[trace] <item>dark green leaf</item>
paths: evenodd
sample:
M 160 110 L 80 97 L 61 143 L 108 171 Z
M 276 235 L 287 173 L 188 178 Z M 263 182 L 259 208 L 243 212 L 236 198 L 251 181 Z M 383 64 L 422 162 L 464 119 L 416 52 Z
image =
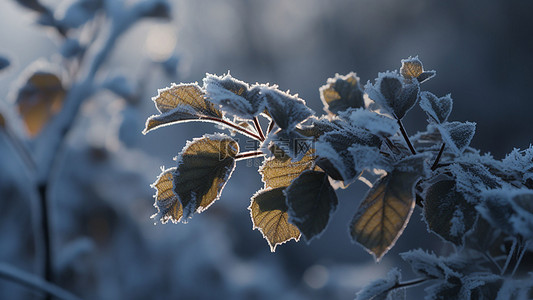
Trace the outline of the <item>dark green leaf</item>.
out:
M 283 191 L 286 187 L 279 187 L 281 188 L 259 190 L 253 197 L 249 208 L 253 224 L 253 229 L 258 229 L 267 241 L 272 252 L 274 252 L 277 245 L 279 245 L 293 239 L 298 241 L 300 237 L 300 233 L 295 225 L 288 222 L 286 199 Z
M 359 77 L 357 77 L 355 73 L 352 72 L 343 76 L 338 74 L 333 78 L 329 78 L 326 85 L 322 86 L 320 89 L 320 96 L 324 106 L 324 110 L 333 114 L 336 114 L 340 111 L 344 111 L 350 108 L 359 108 L 364 107 L 363 91 L 362 90 L 359 83 Z
M 174 83 L 171 87 L 158 90 L 158 96 L 151 99 L 155 102 L 156 107 L 160 113 L 159 115 L 154 115 L 148 118 L 143 134 L 159 127 L 181 122 L 196 121 L 206 117 L 222 119 L 223 115 L 212 103 L 204 99 L 204 93 L 197 84 L 184 84 L 174 85 Z
M 318 237 L 324 230 L 329 222 L 330 216 L 336 208 L 338 203 L 334 189 L 330 185 L 327 174 L 319 171 L 305 171 L 297 178 L 292 183 L 285 191 L 287 200 L 289 219 L 291 223 L 296 225 L 306 241 L 310 242 L 314 237 Z
M 223 188 L 234 170 L 235 164 L 235 157 L 239 150 L 238 144 L 230 137 L 220 134 L 206 135 L 201 138 L 195 139 L 187 144 L 177 158 L 177 168 L 174 174 L 174 191 L 177 195 L 183 207 L 185 217 L 189 218 L 192 213 L 196 212 L 200 213 L 206 209 L 215 201 L 219 198 Z
M 354 217 L 350 226 L 350 232 L 353 240 L 359 243 L 375 256 L 378 262 L 384 254 L 393 247 L 396 241 L 402 233 L 409 220 L 415 205 L 414 187 L 416 183 L 424 174 L 424 156 L 414 156 L 400 162 L 393 171 L 378 181 L 368 193 L 363 201 L 360 205 Z
M 465 235 L 472 227 L 476 220 L 477 214 L 474 205 L 468 202 L 461 193 L 456 190 L 456 185 L 454 180 L 445 180 L 434 183 L 427 191 L 424 200 L 424 216 L 429 229 L 446 240 L 458 245 L 463 244 Z
M 291 95 L 288 93 L 283 92 L 274 87 L 261 87 L 261 93 L 265 96 L 268 112 L 279 128 L 286 130 L 292 130 L 297 125 L 304 121 L 314 114 L 314 113 L 311 109 L 307 107 L 305 101 L 297 97 L 297 95 Z

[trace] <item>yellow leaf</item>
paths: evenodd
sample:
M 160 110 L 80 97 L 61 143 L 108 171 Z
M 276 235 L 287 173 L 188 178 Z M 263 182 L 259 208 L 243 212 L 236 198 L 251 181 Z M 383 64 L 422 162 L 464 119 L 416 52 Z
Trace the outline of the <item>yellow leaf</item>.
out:
M 363 201 L 360 205 L 354 217 L 350 226 L 350 231 L 352 238 L 366 248 L 379 261 L 383 255 L 393 247 L 396 241 L 402 233 L 409 220 L 415 205 L 414 187 L 416 183 L 420 178 L 422 174 L 421 168 L 422 166 L 419 162 L 419 166 L 415 166 L 409 171 L 398 169 L 380 179 L 368 193 Z M 408 162 L 417 163 L 417 162 L 408 159 Z
M 310 149 L 301 160 L 294 162 L 288 157 L 284 159 L 277 157 L 272 157 L 265 160 L 259 171 L 262 176 L 262 180 L 265 184 L 265 188 L 271 188 L 286 187 L 290 185 L 292 181 L 300 175 L 303 171 L 308 170 L 313 166 L 316 157 L 314 154 L 314 149 Z
M 267 241 L 272 252 L 275 252 L 276 246 L 284 243 L 293 239 L 297 241 L 300 239 L 300 232 L 296 226 L 288 222 L 287 206 L 285 202 L 285 196 L 283 193 L 284 187 L 272 189 L 261 190 L 256 193 L 252 198 L 249 208 L 253 224 L 253 229 L 258 229 Z
M 156 182 L 151 186 L 156 189 L 155 201 L 154 205 L 159 212 L 151 217 L 153 218 L 159 218 L 162 224 L 166 224 L 169 220 L 177 224 L 183 216 L 183 208 L 174 191 L 173 182 L 173 173 L 177 168 L 172 168 L 165 170 L 158 176 Z
M 215 108 L 214 104 L 206 100 L 204 93 L 197 84 L 184 84 L 174 85 L 158 91 L 158 95 L 152 99 L 155 103 L 156 107 L 160 113 L 159 115 L 154 115 L 148 118 L 143 134 L 149 131 L 162 126 L 180 122 L 184 122 L 196 120 L 201 120 L 202 117 L 208 117 L 222 119 L 222 112 Z
M 322 86 L 319 90 L 321 99 L 325 110 L 333 114 L 337 114 L 338 112 L 346 110 L 350 108 L 359 108 L 364 106 L 363 93 L 359 83 L 359 77 L 357 77 L 355 73 L 352 72 L 343 76 L 338 74 L 333 78 L 329 78 L 326 85 Z
M 66 93 L 58 76 L 52 73 L 42 71 L 33 73 L 23 87 L 19 91 L 16 102 L 17 102 L 18 110 L 26 125 L 26 128 L 30 137 L 34 137 L 38 135 L 44 127 L 61 109 Z
M 177 195 L 183 207 L 185 217 L 189 217 L 192 213 L 196 212 L 200 213 L 206 209 L 219 198 L 225 184 L 233 172 L 235 165 L 235 157 L 239 151 L 239 147 L 236 141 L 230 137 L 222 134 L 216 134 L 214 135 L 207 135 L 188 143 L 178 157 L 178 165 L 174 177 L 174 191 Z
M 401 74 L 404 78 L 409 79 L 416 78 L 422 74 L 424 72 L 422 63 L 416 56 L 415 58 L 411 58 L 402 60 L 402 65 L 400 71 Z

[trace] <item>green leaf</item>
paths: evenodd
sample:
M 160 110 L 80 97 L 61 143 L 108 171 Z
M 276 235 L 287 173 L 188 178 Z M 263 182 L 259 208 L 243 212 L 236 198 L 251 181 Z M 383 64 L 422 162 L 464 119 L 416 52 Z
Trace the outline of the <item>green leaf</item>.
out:
M 171 168 L 169 169 L 163 170 L 152 187 L 156 189 L 155 201 L 154 206 L 156 207 L 158 212 L 151 217 L 156 218 L 160 220 L 162 224 L 166 224 L 169 220 L 177 224 L 181 219 L 183 215 L 183 208 L 177 196 L 174 192 L 173 179 L 173 174 L 177 168 Z
M 253 224 L 253 229 L 258 229 L 267 241 L 272 252 L 275 252 L 276 246 L 284 243 L 293 239 L 298 241 L 300 237 L 300 232 L 296 226 L 288 222 L 288 218 L 286 200 L 284 193 L 283 194 L 284 187 L 272 189 L 264 189 L 257 192 L 252 198 L 249 208 Z
M 356 241 L 364 247 L 379 261 L 383 255 L 391 249 L 407 225 L 415 205 L 415 201 L 414 188 L 416 183 L 424 173 L 424 163 L 423 156 L 413 156 L 402 161 L 397 165 L 393 171 L 382 178 L 370 189 L 357 211 L 350 226 L 350 233 L 353 240 Z
M 185 217 L 189 218 L 192 213 L 196 212 L 200 213 L 209 207 L 212 203 L 218 199 L 227 181 L 233 172 L 235 165 L 235 157 L 239 151 L 239 147 L 236 141 L 230 137 L 222 134 L 216 134 L 212 135 L 205 135 L 201 138 L 195 139 L 187 144 L 177 158 L 177 168 L 174 174 L 174 191 L 177 195 L 183 207 Z
M 204 93 L 197 84 L 181 84 L 177 85 L 173 84 L 171 87 L 159 90 L 157 96 L 152 98 L 160 114 L 151 116 L 147 120 L 143 134 L 160 127 L 176 123 L 192 121 L 199 121 L 203 118 L 211 118 L 222 119 L 223 115 L 213 104 L 204 98 Z
M 289 157 L 284 158 L 274 156 L 268 159 L 264 160 L 263 165 L 260 167 L 259 172 L 262 176 L 262 181 L 264 182 L 265 188 L 271 188 L 286 187 L 303 172 L 310 169 L 313 165 L 316 157 L 312 148 L 301 160 L 293 162 Z
M 325 85 L 320 88 L 320 96 L 324 106 L 324 110 L 329 113 L 336 114 L 340 111 L 344 111 L 350 108 L 359 108 L 364 107 L 363 92 L 360 86 L 360 79 L 352 72 L 343 76 L 336 74 L 334 78 L 329 78 L 326 85 Z
M 477 214 L 474 205 L 468 202 L 462 194 L 456 190 L 456 185 L 454 180 L 443 180 L 437 182 L 430 186 L 426 192 L 424 199 L 424 216 L 429 229 L 444 239 L 458 245 L 463 244 L 465 235 L 473 226 L 476 220 Z
M 289 220 L 292 224 L 296 225 L 306 241 L 310 242 L 314 237 L 318 237 L 325 229 L 329 221 L 330 216 L 337 207 L 338 201 L 334 190 L 330 184 L 326 173 L 318 171 L 305 171 L 297 178 L 292 183 L 285 191 L 288 208 Z

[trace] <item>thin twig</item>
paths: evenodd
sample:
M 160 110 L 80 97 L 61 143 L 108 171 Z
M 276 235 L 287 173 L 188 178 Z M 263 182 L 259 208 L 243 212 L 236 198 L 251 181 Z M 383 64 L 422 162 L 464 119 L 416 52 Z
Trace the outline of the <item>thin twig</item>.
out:
M 255 128 L 256 129 L 258 133 L 260 138 L 261 138 L 261 141 L 263 141 L 265 140 L 265 136 L 264 135 L 260 124 L 257 117 L 254 117 L 253 121 Z
M 439 162 L 441 157 L 446 144 L 443 142 L 438 154 L 431 168 L 432 172 L 433 171 L 438 168 Z
M 513 242 L 510 250 L 505 263 L 502 269 L 501 274 L 501 275 L 505 274 L 506 271 L 509 265 L 511 260 L 514 255 L 515 249 L 517 245 L 517 238 L 513 239 Z
M 248 151 L 250 152 L 245 152 L 237 154 L 235 157 L 236 161 L 253 158 L 262 156 L 266 155 L 261 151 Z
M 259 141 L 263 141 L 260 136 L 236 124 L 226 120 L 213 117 L 204 116 L 199 118 L 201 119 L 199 120 L 204 120 L 209 121 L 220 124 L 224 126 L 229 127 L 235 130 L 240 133 L 255 139 Z
M 50 295 L 54 296 L 56 298 L 64 300 L 79 300 L 80 298 L 63 289 L 40 278 L 36 276 L 4 263 L 0 263 L 0 278 L 11 281 L 30 288 L 37 291 L 43 292 Z
M 530 241 L 528 240 L 522 245 L 521 249 L 520 254 L 515 265 L 511 274 L 511 277 L 513 277 L 517 270 L 519 266 L 524 255 L 528 248 L 528 245 Z
M 400 119 L 397 119 L 398 125 L 399 123 L 400 130 L 412 154 L 415 155 L 416 153 L 416 151 L 410 141 L 407 133 L 403 125 L 403 124 Z
M 488 259 L 487 260 L 496 266 L 496 267 L 500 273 L 502 273 L 502 269 L 500 265 L 498 263 L 491 255 L 486 253 L 487 252 L 482 252 L 484 257 Z
M 410 286 L 414 286 L 422 283 L 430 279 L 431 278 L 427 278 L 423 277 L 425 278 L 412 279 L 414 280 L 402 282 L 397 284 L 391 288 L 392 291 L 392 289 L 409 287 Z

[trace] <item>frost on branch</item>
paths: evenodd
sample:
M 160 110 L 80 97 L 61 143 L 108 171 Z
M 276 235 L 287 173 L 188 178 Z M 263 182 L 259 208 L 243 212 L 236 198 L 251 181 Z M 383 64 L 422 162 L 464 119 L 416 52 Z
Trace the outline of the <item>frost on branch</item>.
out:
M 415 203 L 414 187 L 418 180 L 425 175 L 424 166 L 424 156 L 418 155 L 406 159 L 398 163 L 393 171 L 379 180 L 367 194 L 357 210 L 350 226 L 350 232 L 352 239 L 362 245 L 368 251 L 375 256 L 376 260 L 379 261 L 383 255 L 391 249 L 403 231 L 407 224 L 414 209 Z
M 446 122 L 452 110 L 453 105 L 453 101 L 450 94 L 440 98 L 429 92 L 425 91 L 420 94 L 420 100 L 419 105 L 426 113 L 430 117 L 432 121 L 440 124 Z
M 158 96 L 152 98 L 160 114 L 151 116 L 147 120 L 145 128 L 143 132 L 145 134 L 150 131 L 159 127 L 177 123 L 198 120 L 207 117 L 222 119 L 222 112 L 215 108 L 212 103 L 204 99 L 204 93 L 197 84 L 183 84 L 173 85 L 169 88 L 158 90 Z
M 152 187 L 156 189 L 155 201 L 154 206 L 157 208 L 158 212 L 151 217 L 156 218 L 160 220 L 163 225 L 170 220 L 174 223 L 178 223 L 181 219 L 183 215 L 183 211 L 182 206 L 177 196 L 174 191 L 173 180 L 173 174 L 177 168 L 171 168 L 169 169 L 163 170 Z
M 396 297 L 392 297 L 391 292 L 395 286 L 399 285 L 401 278 L 401 274 L 398 269 L 394 268 L 388 272 L 386 279 L 380 279 L 373 282 L 366 286 L 361 290 L 357 294 L 355 300 L 392 300 L 399 299 Z
M 239 151 L 239 146 L 231 137 L 221 134 L 216 134 L 212 135 L 205 135 L 201 138 L 195 139 L 187 144 L 177 158 L 177 167 L 174 173 L 174 191 L 183 207 L 183 216 L 188 219 L 195 212 L 201 213 L 216 201 L 219 197 L 227 181 L 233 172 L 235 165 L 235 157 Z
M 359 108 L 364 107 L 363 91 L 360 86 L 360 78 L 354 73 L 352 72 L 344 76 L 336 74 L 334 78 L 329 78 L 326 85 L 320 87 L 320 97 L 324 106 L 324 110 L 332 114 L 336 114 L 342 111 L 344 111 L 350 108 Z
M 221 109 L 231 115 L 244 119 L 252 119 L 262 113 L 265 108 L 265 99 L 260 93 L 260 86 L 253 86 L 252 88 L 246 83 L 234 78 L 229 74 L 222 76 L 207 74 L 203 81 L 207 97 L 210 101 L 218 105 L 220 105 Z
M 298 241 L 300 237 L 300 232 L 296 226 L 288 222 L 288 216 L 287 212 L 288 208 L 286 204 L 286 199 L 283 191 L 286 187 L 279 187 L 281 188 L 269 189 L 264 189 L 259 191 L 253 196 L 249 207 L 250 213 L 253 223 L 253 229 L 258 229 L 267 241 L 272 252 L 274 252 L 277 246 L 293 239 Z
M 398 119 L 402 119 L 405 115 L 417 102 L 419 95 L 420 87 L 418 81 L 405 81 L 400 75 L 395 72 L 387 72 L 383 73 L 379 73 L 374 85 L 369 82 L 365 87 L 365 91 L 371 99 L 383 107 L 389 112 L 393 114 Z
M 289 222 L 296 225 L 304 238 L 308 242 L 317 237 L 324 231 L 329 221 L 330 217 L 337 207 L 338 201 L 334 190 L 329 182 L 327 174 L 321 171 L 305 171 L 297 178 L 292 183 L 284 192 L 288 208 Z

